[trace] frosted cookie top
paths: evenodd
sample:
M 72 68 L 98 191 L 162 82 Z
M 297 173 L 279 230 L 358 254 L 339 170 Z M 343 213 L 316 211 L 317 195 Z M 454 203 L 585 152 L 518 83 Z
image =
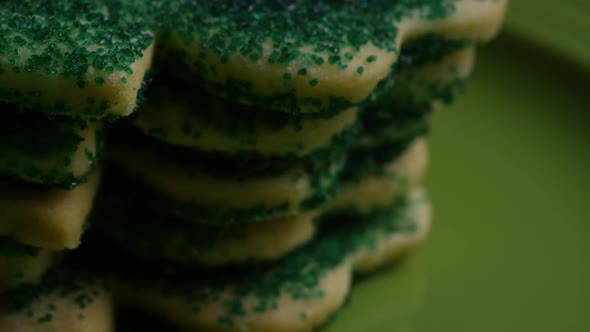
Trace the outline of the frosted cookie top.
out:
M 138 91 L 141 86 L 144 74 L 150 63 L 153 34 L 145 24 L 138 8 L 131 7 L 125 1 L 103 0 L 99 1 L 83 0 L 32 1 L 6 0 L 0 7 L 0 100 L 15 103 L 20 106 L 51 113 L 56 113 L 85 118 L 99 118 L 107 116 L 125 116 L 134 109 Z
M 209 92 L 242 103 L 262 105 L 269 109 L 295 113 L 323 113 L 336 112 L 365 100 L 392 71 L 404 41 L 432 34 L 442 38 L 484 41 L 493 36 L 501 24 L 506 0 L 483 0 L 314 1 L 305 0 L 294 3 L 283 1 L 174 1 L 86 0 L 28 1 L 6 0 L 0 8 L 0 100 L 41 111 L 93 119 L 128 115 L 134 109 L 145 72 L 151 64 L 152 48 L 155 33 L 161 57 L 158 67 L 177 73 L 188 71 L 192 80 L 200 81 Z
M 432 34 L 452 39 L 486 40 L 496 33 L 500 25 L 506 1 L 444 0 L 351 1 L 299 1 L 295 3 L 284 1 L 195 1 L 184 0 L 171 3 L 162 1 L 163 25 L 159 43 L 164 53 L 182 61 L 196 72 L 209 92 L 241 102 L 264 105 L 268 108 L 290 112 L 332 112 L 363 101 L 391 71 L 404 40 Z

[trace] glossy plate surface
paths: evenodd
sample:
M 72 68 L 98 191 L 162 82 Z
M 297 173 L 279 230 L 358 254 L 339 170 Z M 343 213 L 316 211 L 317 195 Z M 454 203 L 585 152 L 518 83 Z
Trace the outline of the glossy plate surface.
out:
M 330 332 L 370 331 L 375 332 L 413 331 L 417 332 L 556 331 L 590 331 L 590 139 L 590 74 L 565 51 L 550 52 L 555 46 L 539 45 L 525 33 L 514 33 L 508 21 L 508 33 L 481 51 L 476 73 L 469 89 L 454 105 L 437 116 L 431 138 L 432 157 L 428 185 L 435 207 L 434 229 L 428 242 L 398 267 L 359 282 L 354 289 L 349 304 L 325 331 Z

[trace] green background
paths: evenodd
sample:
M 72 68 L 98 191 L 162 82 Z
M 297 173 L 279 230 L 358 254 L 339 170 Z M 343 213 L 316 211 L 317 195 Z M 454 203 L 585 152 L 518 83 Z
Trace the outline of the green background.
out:
M 590 129 L 590 1 L 585 0 L 555 1 L 514 0 L 511 5 L 505 31 L 500 38 L 481 51 L 473 83 L 455 104 L 437 116 L 431 138 L 431 166 L 427 184 L 435 206 L 435 219 L 430 239 L 408 259 L 392 269 L 359 282 L 353 290 L 350 303 L 327 328 L 328 332 L 369 331 L 381 332 L 410 331 L 438 332 L 531 331 L 590 331 L 590 259 L 585 255 L 590 254 L 590 214 L 588 210 L 590 199 Z

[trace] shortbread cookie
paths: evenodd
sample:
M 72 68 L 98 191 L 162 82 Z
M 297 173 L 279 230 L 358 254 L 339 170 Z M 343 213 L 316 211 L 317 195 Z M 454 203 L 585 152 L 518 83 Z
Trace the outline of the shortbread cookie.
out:
M 35 113 L 16 111 L 14 106 L 0 103 L 0 107 L 11 108 L 2 113 L 3 119 L 0 123 L 0 174 L 6 177 L 17 178 L 25 181 L 49 185 L 58 185 L 68 188 L 72 188 L 86 180 L 85 176 L 94 168 L 101 158 L 104 141 L 103 127 L 102 122 L 89 123 L 61 117 L 50 119 Z
M 199 225 L 181 220 L 176 217 L 152 211 L 148 208 L 137 204 L 140 209 L 113 209 L 107 213 L 100 214 L 97 225 L 97 230 L 113 241 L 124 251 L 148 261 L 164 261 L 196 266 L 202 265 L 211 266 L 251 263 L 259 261 L 275 261 L 313 238 L 315 230 L 314 220 L 317 214 L 312 212 L 284 219 L 272 220 L 235 225 Z
M 357 117 L 357 107 L 352 107 L 329 117 L 312 115 L 293 116 L 255 107 L 229 103 L 209 95 L 186 91 L 181 92 L 160 86 L 151 87 L 148 101 L 133 119 L 133 124 L 145 134 L 167 143 L 206 152 L 221 153 L 232 156 L 238 156 L 246 154 L 254 154 L 264 158 L 290 157 L 296 159 L 323 150 L 334 148 L 343 148 L 348 144 L 346 139 L 355 128 Z
M 49 250 L 43 250 L 25 245 L 6 237 L 0 237 L 0 293 L 23 284 L 38 282 L 45 272 L 57 262 L 59 255 Z
M 87 182 L 71 190 L 54 187 L 45 187 L 29 184 L 4 180 L 0 185 L 0 235 L 7 236 L 28 245 L 39 248 L 55 250 L 73 249 L 77 247 L 91 212 L 100 177 L 100 171 L 96 170 L 88 176 Z
M 134 269 L 135 273 L 125 270 L 114 281 L 115 295 L 121 303 L 156 313 L 185 331 L 308 331 L 326 321 L 344 302 L 350 288 L 353 272 L 366 272 L 388 263 L 421 241 L 427 233 L 430 221 L 429 205 L 421 192 L 414 194 L 394 212 L 376 215 L 370 220 L 342 220 L 325 227 L 314 241 L 291 254 L 279 263 L 266 266 L 258 266 L 234 272 L 225 270 L 193 273 L 177 271 L 166 277 L 155 271 L 146 274 Z
M 64 114 L 78 118 L 98 119 L 107 116 L 113 118 L 127 115 L 134 110 L 139 89 L 141 88 L 144 76 L 151 63 L 153 38 L 153 33 L 146 24 L 143 13 L 130 6 L 128 1 L 100 0 L 79 0 L 31 1 L 7 0 L 2 2 L 0 21 L 0 99 L 27 109 L 55 114 Z
M 337 187 L 337 180 L 344 163 L 345 155 L 339 153 L 330 160 L 317 160 L 308 165 L 295 167 L 276 174 L 245 176 L 238 173 L 220 174 L 212 174 L 201 161 L 176 160 L 174 156 L 162 154 L 147 144 L 135 145 L 128 141 L 120 141 L 112 144 L 109 151 L 109 161 L 120 174 L 117 181 L 106 180 L 112 185 L 107 185 L 105 191 L 111 195 L 134 197 L 142 197 L 166 211 L 171 211 L 186 220 L 201 223 L 226 223 L 284 218 L 319 208 L 325 204 L 334 194 Z
M 356 2 L 326 2 L 302 1 L 291 4 L 277 4 L 269 1 L 236 3 L 231 1 L 201 2 L 183 0 L 173 3 L 156 1 L 154 11 L 163 28 L 159 41 L 160 54 L 174 62 L 184 62 L 194 73 L 195 78 L 211 93 L 243 103 L 256 104 L 267 108 L 294 113 L 330 113 L 364 101 L 392 71 L 406 42 L 432 35 L 445 40 L 467 40 L 475 42 L 486 41 L 493 37 L 501 26 L 507 0 L 467 0 L 368 2 L 364 5 Z
M 367 148 L 403 140 L 417 132 L 423 132 L 427 129 L 431 113 L 452 102 L 457 94 L 463 90 L 472 73 L 475 60 L 475 48 L 467 47 L 444 54 L 435 54 L 434 59 L 401 69 L 399 75 L 390 79 L 384 84 L 382 93 L 378 96 L 373 96 L 364 108 L 361 114 L 361 134 L 356 146 L 360 148 Z
M 410 190 L 414 189 L 420 185 L 425 174 L 428 161 L 428 150 L 425 138 L 418 138 L 399 156 L 376 167 L 370 167 L 364 168 L 359 178 L 348 178 L 342 183 L 341 188 L 336 196 L 328 205 L 324 211 L 325 214 L 348 212 L 352 211 L 361 215 L 365 215 L 378 208 L 385 208 L 401 196 L 405 195 Z M 348 165 L 348 167 L 355 167 L 356 166 Z
M 385 86 L 379 98 L 369 105 L 394 112 L 399 111 L 410 112 L 429 111 L 440 108 L 442 104 L 449 104 L 464 87 L 474 68 L 476 55 L 476 50 L 472 45 L 446 54 L 425 63 L 403 67 L 390 85 Z
M 110 295 L 101 284 L 94 281 L 78 280 L 76 275 L 53 276 L 49 275 L 43 279 L 39 285 L 27 285 L 15 290 L 0 295 L 0 330 L 6 332 L 114 332 L 114 306 Z M 60 274 L 55 271 L 51 274 Z

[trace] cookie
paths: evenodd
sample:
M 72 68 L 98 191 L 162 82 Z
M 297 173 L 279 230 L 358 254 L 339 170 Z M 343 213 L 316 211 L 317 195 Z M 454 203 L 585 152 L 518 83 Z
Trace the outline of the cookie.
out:
M 327 150 L 346 143 L 342 136 L 349 136 L 355 127 L 357 118 L 357 107 L 352 107 L 330 117 L 309 115 L 292 116 L 255 107 L 229 103 L 209 95 L 192 91 L 181 91 L 158 86 L 151 88 L 148 100 L 133 119 L 133 125 L 146 135 L 153 137 L 166 143 L 200 151 L 235 156 L 254 154 L 262 158 L 286 158 L 297 159 L 322 150 Z
M 496 34 L 502 22 L 506 1 L 486 1 L 470 0 L 373 2 L 365 7 L 356 2 L 322 2 L 304 1 L 293 4 L 287 4 L 262 1 L 255 4 L 226 1 L 211 3 L 185 0 L 173 4 L 154 2 L 156 16 L 161 23 L 163 32 L 158 41 L 159 54 L 171 63 L 184 63 L 187 69 L 167 64 L 166 69 L 180 73 L 192 71 L 194 78 L 211 93 L 238 102 L 258 105 L 270 109 L 294 113 L 332 113 L 362 102 L 375 92 L 380 82 L 390 75 L 406 42 L 430 35 L 449 40 L 486 41 Z
M 43 187 L 30 184 L 5 180 L 0 185 L 0 213 L 3 217 L 0 221 L 0 235 L 7 236 L 28 245 L 39 248 L 55 250 L 73 249 L 78 246 L 92 209 L 95 195 L 97 191 L 100 178 L 100 170 L 97 170 L 88 176 L 86 183 L 82 184 L 71 190 L 55 187 Z
M 150 66 L 153 51 L 154 33 L 144 22 L 142 13 L 125 1 L 104 0 L 100 1 L 83 0 L 31 1 L 9 0 L 3 2 L 0 18 L 0 100 L 15 104 L 22 108 L 54 114 L 65 114 L 74 118 L 97 119 L 105 117 L 116 118 L 130 114 L 136 106 L 137 96 L 147 70 Z
M 428 129 L 432 112 L 441 109 L 442 105 L 450 104 L 454 99 L 464 88 L 471 75 L 474 66 L 475 56 L 475 50 L 472 46 L 445 53 L 435 53 L 434 58 L 422 63 L 401 69 L 399 75 L 386 82 L 380 95 L 372 97 L 370 102 L 364 107 L 360 117 L 361 125 L 361 135 L 355 146 L 358 149 L 366 149 L 402 141 L 416 134 L 425 133 Z
M 333 196 L 337 187 L 338 177 L 344 163 L 345 155 L 339 153 L 330 160 L 317 160 L 308 165 L 293 167 L 277 174 L 264 174 L 253 176 L 244 176 L 238 173 L 222 174 L 211 174 L 202 161 L 175 160 L 172 156 L 159 153 L 148 145 L 133 145 L 126 141 L 114 142 L 109 151 L 109 161 L 120 174 L 118 181 L 110 181 L 115 189 L 109 190 L 119 196 L 141 196 L 168 211 L 172 211 L 184 219 L 194 222 L 213 224 L 266 220 L 283 218 L 320 208 Z
M 0 237 L 0 293 L 18 286 L 22 284 L 29 284 L 38 282 L 47 270 L 51 268 L 59 259 L 59 255 L 52 251 L 48 250 L 43 250 L 25 245 L 9 238 L 5 237 Z
M 87 176 L 97 165 L 101 158 L 104 141 L 104 130 L 102 122 L 91 122 L 77 121 L 64 117 L 57 117 L 50 119 L 35 113 L 16 111 L 14 105 L 0 103 L 0 105 L 8 108 L 3 114 L 3 119 L 0 123 L 0 173 L 5 177 L 13 178 L 28 182 L 50 185 L 57 185 L 70 189 L 85 181 Z
M 100 214 L 96 227 L 98 231 L 113 242 L 125 252 L 148 261 L 166 261 L 192 266 L 212 266 L 233 265 L 277 260 L 296 248 L 309 241 L 315 233 L 315 225 L 314 220 L 317 214 L 312 212 L 284 219 L 272 220 L 234 225 L 200 225 L 180 220 L 176 217 L 151 211 L 147 208 L 137 209 L 109 209 L 111 213 Z
M 114 332 L 114 306 L 111 296 L 100 283 L 93 280 L 83 280 L 72 274 L 60 275 L 61 271 L 54 271 L 51 275 L 46 277 L 37 285 L 25 285 L 18 289 L 0 295 L 0 330 L 4 332 L 21 332 L 25 331 L 38 332 Z
M 425 174 L 428 161 L 428 150 L 425 138 L 417 138 L 399 156 L 378 166 L 380 168 L 365 168 L 362 175 L 354 179 L 350 178 L 342 183 L 341 188 L 336 196 L 328 205 L 324 211 L 325 214 L 348 212 L 353 211 L 361 215 L 365 215 L 378 208 L 386 208 L 399 197 L 420 185 Z
M 146 310 L 166 318 L 174 325 L 188 331 L 204 330 L 211 331 L 308 331 L 326 321 L 343 304 L 350 289 L 353 272 L 367 272 L 390 262 L 423 239 L 429 229 L 430 217 L 429 205 L 422 192 L 417 191 L 391 211 L 377 214 L 370 219 L 361 221 L 356 219 L 327 225 L 311 243 L 297 250 L 278 263 L 235 271 L 203 271 L 192 273 L 174 271 L 167 275 L 157 276 L 157 272 L 146 274 L 136 269 L 134 273 L 123 270 L 119 276 L 114 278 L 114 290 L 117 300 L 124 304 Z

